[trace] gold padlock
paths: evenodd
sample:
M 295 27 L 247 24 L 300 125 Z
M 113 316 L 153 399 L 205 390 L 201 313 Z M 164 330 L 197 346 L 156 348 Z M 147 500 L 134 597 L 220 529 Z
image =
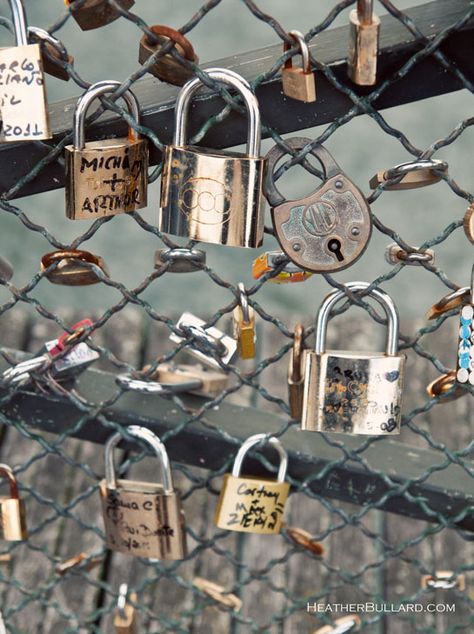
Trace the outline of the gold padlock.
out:
M 251 359 L 255 357 L 256 351 L 255 310 L 249 305 L 246 291 L 243 283 L 238 283 L 239 303 L 233 310 L 233 337 L 237 340 L 239 356 L 243 359 Z
M 123 438 L 121 433 L 114 434 L 105 444 L 105 479 L 100 482 L 100 490 L 106 537 L 106 544 L 109 549 L 128 555 L 166 560 L 179 560 L 186 556 L 186 534 L 179 490 L 174 490 L 169 459 L 164 445 L 155 434 L 146 428 L 134 425 L 126 427 L 126 431 L 129 435 L 141 439 L 152 448 L 160 463 L 162 484 L 146 482 L 116 479 L 113 455 L 113 450 Z
M 161 25 L 153 25 L 148 28 L 156 37 L 158 43 L 152 42 L 146 33 L 140 40 L 139 53 L 139 63 L 143 64 L 162 47 L 170 41 L 174 42 L 177 52 L 187 60 L 198 64 L 199 60 L 190 41 L 179 31 L 167 26 Z M 152 66 L 147 71 L 161 80 L 174 85 L 181 86 L 193 76 L 194 72 L 169 53 L 168 53 L 156 59 Z
M 431 185 L 440 181 L 448 172 L 448 164 L 444 161 L 433 159 L 419 159 L 397 165 L 385 171 L 378 172 L 369 180 L 369 186 L 374 189 L 383 184 L 385 190 L 404 190 L 415 189 Z
M 225 475 L 215 514 L 215 523 L 219 528 L 236 531 L 263 534 L 275 534 L 280 532 L 283 514 L 290 487 L 285 481 L 288 461 L 288 456 L 283 446 L 277 438 L 269 437 L 265 434 L 257 434 L 248 438 L 242 445 L 237 453 L 231 474 Z M 250 476 L 244 477 L 240 475 L 242 463 L 248 451 L 253 447 L 262 442 L 267 442 L 277 450 L 280 457 L 280 462 L 277 481 Z
M 128 588 L 127 584 L 121 584 L 119 591 L 119 595 L 116 613 L 114 619 L 114 626 L 116 634 L 137 634 L 137 620 L 135 607 L 127 601 L 128 593 Z M 133 603 L 136 603 L 138 598 L 136 592 L 130 593 L 130 598 Z
M 99 28 L 112 22 L 121 17 L 121 13 L 107 0 L 86 0 L 82 1 L 76 10 L 75 5 L 78 0 L 65 0 L 66 6 L 70 6 L 72 15 L 82 30 L 89 30 Z M 135 0 L 116 0 L 118 5 L 124 10 L 128 10 L 135 4 Z
M 350 13 L 350 32 L 348 60 L 348 76 L 355 84 L 366 86 L 370 86 L 376 84 L 377 72 L 377 60 L 380 25 L 380 20 L 373 10 L 373 0 L 357 0 L 357 8 Z
M 74 114 L 73 144 L 65 147 L 66 175 L 66 214 L 68 218 L 93 220 L 106 216 L 135 211 L 147 206 L 148 150 L 148 143 L 130 127 L 128 137 L 86 142 L 84 128 L 86 113 L 93 100 L 103 95 L 114 92 L 121 84 L 116 81 L 102 81 L 92 85 L 78 101 Z M 137 97 L 128 89 L 122 96 L 133 119 L 139 124 L 139 105 Z
M 304 387 L 304 343 L 303 339 L 304 335 L 304 326 L 300 323 L 296 323 L 294 330 L 294 337 L 292 349 L 290 351 L 290 356 L 288 370 L 288 400 L 291 418 L 299 420 L 301 418 Z
M 282 79 L 283 93 L 287 96 L 294 99 L 305 102 L 312 102 L 316 101 L 315 78 L 311 68 L 309 53 L 309 49 L 302 33 L 296 30 L 289 31 L 291 37 L 299 46 L 302 58 L 302 68 L 293 67 L 291 57 L 286 61 L 282 70 Z M 290 44 L 285 41 L 284 46 L 284 52 L 290 50 Z
M 40 271 L 42 273 L 46 272 L 54 263 L 58 262 L 57 266 L 45 274 L 50 283 L 72 286 L 79 286 L 95 284 L 102 281 L 91 265 L 98 267 L 104 276 L 109 276 L 108 268 L 101 256 L 97 256 L 87 251 L 78 250 L 70 249 L 72 250 L 55 251 L 42 255 Z
M 310 278 L 313 274 L 300 268 L 294 263 L 281 251 L 270 251 L 262 254 L 255 259 L 252 264 L 252 278 L 259 279 L 266 274 L 280 268 L 278 273 L 274 276 L 269 277 L 267 281 L 272 283 L 281 284 L 303 282 Z M 286 262 L 285 266 L 281 268 L 282 262 Z
M 354 632 L 359 631 L 361 620 L 357 615 L 353 615 L 349 616 L 345 616 L 334 620 L 333 625 L 326 625 L 320 628 L 313 632 L 313 634 L 348 634 Z
M 0 464 L 0 477 L 6 478 L 9 481 L 10 493 L 9 497 L 4 496 L 0 497 L 0 505 L 1 529 L 0 538 L 9 541 L 22 541 L 27 539 L 28 535 L 26 524 L 26 514 L 24 502 L 19 496 L 18 487 L 16 479 L 11 468 L 5 464 Z

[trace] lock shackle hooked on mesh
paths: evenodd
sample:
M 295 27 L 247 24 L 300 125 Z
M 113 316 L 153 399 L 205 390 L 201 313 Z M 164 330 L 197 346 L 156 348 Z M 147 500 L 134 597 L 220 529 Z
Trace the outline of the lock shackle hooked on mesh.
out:
M 28 35 L 26 15 L 22 0 L 8 0 L 11 10 L 16 41 L 16 47 L 28 45 Z
M 73 145 L 75 149 L 82 150 L 85 146 L 85 120 L 88 109 L 93 101 L 104 94 L 113 93 L 122 85 L 120 81 L 112 80 L 106 80 L 97 82 L 89 87 L 78 101 L 74 112 L 73 131 Z M 120 96 L 126 103 L 129 113 L 138 125 L 140 121 L 140 108 L 138 100 L 134 93 L 129 89 Z M 129 138 L 134 141 L 138 139 L 138 135 L 133 128 L 129 128 Z
M 51 45 L 59 55 L 63 61 L 68 61 L 68 54 L 67 50 L 62 42 L 51 34 L 46 30 L 42 28 L 33 26 L 32 27 L 28 27 L 27 32 L 29 37 L 33 36 L 39 40 L 39 42 L 45 42 Z
M 291 30 L 288 34 L 297 44 L 299 47 L 302 59 L 302 66 L 305 73 L 311 72 L 310 58 L 308 45 L 304 38 L 304 35 L 300 31 L 296 30 Z M 285 61 L 285 68 L 292 68 L 292 57 Z M 284 52 L 290 51 L 290 44 L 285 41 L 284 46 Z
M 386 348 L 386 354 L 389 356 L 396 356 L 398 351 L 399 317 L 397 309 L 393 301 L 389 295 L 379 288 L 374 288 L 366 295 L 376 300 L 383 309 L 387 317 L 388 322 Z M 316 325 L 316 331 L 315 352 L 321 354 L 325 352 L 326 346 L 326 342 L 327 326 L 330 314 L 335 305 L 348 296 L 344 290 L 336 289 L 328 295 L 322 303 L 317 316 Z M 370 284 L 365 282 L 350 282 L 344 285 L 351 292 L 358 291 L 362 291 L 369 288 Z
M 0 478 L 4 478 L 8 480 L 11 498 L 15 499 L 19 499 L 19 495 L 17 481 L 15 477 L 12 468 L 5 464 L 0 464 Z
M 165 494 L 173 493 L 173 484 L 170 464 L 168 455 L 165 447 L 161 440 L 150 430 L 144 427 L 136 425 L 126 427 L 127 434 L 140 439 L 152 448 L 158 459 L 160 465 L 162 486 Z M 113 450 L 125 437 L 119 432 L 110 437 L 106 443 L 104 448 L 105 460 L 105 476 L 106 484 L 108 489 L 117 489 L 117 482 L 113 454 Z
M 205 69 L 207 74 L 210 78 L 234 87 L 242 97 L 248 113 L 248 135 L 246 152 L 248 157 L 257 159 L 260 155 L 261 133 L 260 113 L 257 99 L 251 90 L 250 84 L 239 75 L 231 70 L 218 68 Z M 182 147 L 186 144 L 187 134 L 188 112 L 192 97 L 202 85 L 201 80 L 197 76 L 185 84 L 178 95 L 175 106 L 175 124 L 173 146 Z
M 256 445 L 264 441 L 272 445 L 277 451 L 280 458 L 280 462 L 277 479 L 278 484 L 285 482 L 288 463 L 288 454 L 280 441 L 274 437 L 268 437 L 265 433 L 253 435 L 244 441 L 236 455 L 232 471 L 232 476 L 238 478 L 240 475 L 242 464 L 249 450 Z

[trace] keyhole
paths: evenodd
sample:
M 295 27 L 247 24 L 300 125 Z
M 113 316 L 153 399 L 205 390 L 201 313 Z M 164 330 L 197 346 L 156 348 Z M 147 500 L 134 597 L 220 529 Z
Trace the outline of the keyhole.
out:
M 335 238 L 328 241 L 327 246 L 328 250 L 335 255 L 338 261 L 343 261 L 344 257 L 341 251 L 341 243 L 337 238 L 336 240 Z

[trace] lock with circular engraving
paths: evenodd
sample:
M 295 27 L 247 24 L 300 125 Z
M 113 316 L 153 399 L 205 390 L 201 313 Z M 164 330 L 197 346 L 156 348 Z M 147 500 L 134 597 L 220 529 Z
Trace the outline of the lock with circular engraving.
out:
M 300 268 L 314 272 L 334 272 L 347 268 L 361 256 L 366 248 L 371 235 L 372 224 L 369 204 L 359 188 L 345 175 L 329 153 L 323 146 L 318 144 L 310 152 L 324 167 L 325 182 L 308 196 L 297 200 L 286 201 L 276 187 L 274 177 L 276 165 L 285 154 L 285 150 L 276 145 L 267 155 L 267 167 L 264 182 L 264 193 L 271 207 L 272 218 L 276 236 L 283 251 Z M 285 143 L 293 152 L 298 152 L 311 143 L 311 139 L 300 137 L 285 139 Z

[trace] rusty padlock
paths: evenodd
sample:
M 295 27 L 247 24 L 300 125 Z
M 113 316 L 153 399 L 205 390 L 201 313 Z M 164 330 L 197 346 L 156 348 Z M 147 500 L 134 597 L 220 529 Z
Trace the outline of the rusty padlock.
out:
M 198 64 L 199 60 L 190 41 L 180 32 L 170 27 L 162 25 L 154 25 L 149 27 L 157 39 L 157 43 L 152 42 L 146 33 L 140 40 L 139 51 L 139 63 L 144 64 L 153 55 L 158 52 L 163 45 L 167 44 L 170 40 L 174 42 L 177 52 L 187 60 Z M 169 53 L 157 58 L 153 64 L 147 71 L 162 81 L 179 86 L 183 86 L 187 81 L 193 77 L 193 70 L 183 64 Z
M 62 42 L 45 30 L 38 27 L 28 27 L 28 37 L 41 46 L 43 70 L 48 74 L 64 81 L 68 81 L 70 78 L 66 65 L 73 65 L 74 61 L 73 57 L 69 55 Z
M 75 0 L 65 0 L 65 5 L 71 8 L 71 14 L 82 30 L 89 30 L 99 28 L 108 24 L 121 17 L 121 13 L 107 0 L 85 0 L 80 3 Z M 124 10 L 128 10 L 135 4 L 135 0 L 116 0 L 118 5 Z M 75 4 L 78 5 L 76 9 Z
M 48 253 L 42 256 L 40 269 L 41 273 L 48 271 L 49 267 L 56 262 L 58 262 L 57 266 L 45 274 L 50 283 L 72 286 L 78 286 L 94 284 L 101 281 L 99 275 L 95 272 L 93 266 L 97 267 L 105 276 L 109 276 L 108 268 L 102 257 L 93 254 L 87 251 L 77 250 L 72 250 L 57 251 Z

